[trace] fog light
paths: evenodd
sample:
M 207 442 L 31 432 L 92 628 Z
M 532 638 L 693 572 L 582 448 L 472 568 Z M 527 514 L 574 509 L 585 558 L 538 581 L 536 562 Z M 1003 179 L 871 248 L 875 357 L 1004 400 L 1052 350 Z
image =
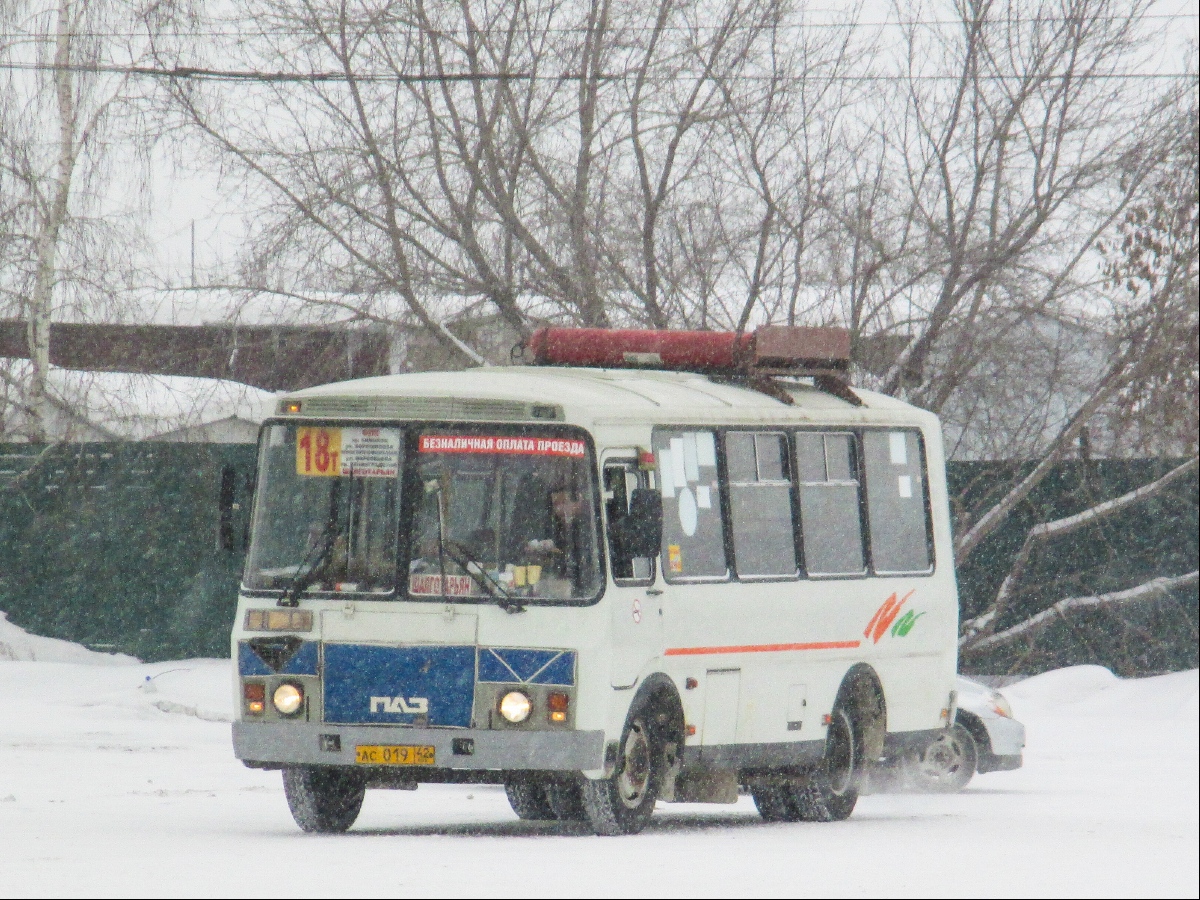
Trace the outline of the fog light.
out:
M 273 703 L 276 709 L 283 715 L 288 716 L 296 714 L 301 708 L 303 701 L 303 689 L 297 685 L 289 683 L 285 683 L 278 686 L 273 694 Z
M 532 711 L 532 702 L 527 695 L 519 691 L 511 691 L 503 696 L 498 707 L 500 714 L 509 722 L 515 724 L 525 721 L 530 715 Z

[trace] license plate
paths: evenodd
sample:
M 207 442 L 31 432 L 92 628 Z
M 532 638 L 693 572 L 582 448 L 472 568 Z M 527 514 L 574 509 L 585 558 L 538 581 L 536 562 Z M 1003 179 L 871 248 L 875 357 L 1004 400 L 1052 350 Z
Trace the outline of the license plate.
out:
M 368 765 L 424 766 L 435 766 L 435 747 L 427 745 L 356 745 L 356 763 Z

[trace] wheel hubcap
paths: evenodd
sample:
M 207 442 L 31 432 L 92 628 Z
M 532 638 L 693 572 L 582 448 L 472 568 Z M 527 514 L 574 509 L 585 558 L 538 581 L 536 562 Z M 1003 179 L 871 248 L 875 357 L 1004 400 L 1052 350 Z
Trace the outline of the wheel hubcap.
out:
M 928 778 L 935 781 L 953 779 L 964 766 L 966 754 L 958 740 L 949 736 L 941 736 L 930 744 L 922 756 L 922 773 Z

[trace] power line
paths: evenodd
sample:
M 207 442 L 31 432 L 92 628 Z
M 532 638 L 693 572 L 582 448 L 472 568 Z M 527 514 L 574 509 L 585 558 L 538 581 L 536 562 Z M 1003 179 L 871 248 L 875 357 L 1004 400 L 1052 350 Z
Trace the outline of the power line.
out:
M 428 83 L 534 81 L 564 82 L 593 77 L 601 81 L 619 81 L 634 77 L 636 73 L 604 73 L 594 76 L 572 73 L 557 74 L 462 72 L 409 75 L 395 72 L 383 73 L 348 74 L 339 71 L 297 72 L 222 69 L 182 66 L 169 68 L 96 64 L 0 63 L 0 70 L 42 72 L 66 72 L 82 74 L 116 74 L 174 80 L 196 80 L 262 83 Z M 765 75 L 738 75 L 736 79 L 744 81 L 785 81 L 864 82 L 959 81 L 963 76 L 956 74 L 925 74 L 903 75 L 862 73 L 864 74 L 818 75 L 808 74 L 778 78 Z M 1197 73 L 1061 73 L 1039 76 L 1038 80 L 1116 81 L 1198 79 Z M 1010 76 L 994 76 L 988 80 L 1003 80 L 1026 77 L 1014 74 Z M 689 76 L 674 75 L 675 80 Z
M 961 26 L 972 24 L 960 19 L 927 20 L 911 19 L 869 22 L 819 22 L 803 21 L 783 23 L 775 28 L 789 30 L 824 29 L 881 29 L 885 28 Z M 317 30 L 298 27 L 292 29 L 179 30 L 156 32 L 155 37 L 189 38 L 194 37 L 226 37 L 230 38 L 312 36 L 339 34 L 339 27 Z M 548 27 L 541 29 L 476 28 L 476 32 L 482 34 L 516 34 L 523 35 L 588 33 L 587 26 Z M 1089 22 L 1166 21 L 1200 19 L 1199 13 L 1173 13 L 1141 16 L 1134 19 L 1128 16 L 1100 16 L 1087 18 Z M 666 24 L 656 30 L 669 32 L 686 32 L 728 30 L 736 31 L 751 30 L 770 31 L 771 27 L 759 25 L 700 25 L 686 26 Z M 73 31 L 71 36 L 91 38 L 148 37 L 147 31 L 81 31 Z M 1076 21 L 1073 17 L 1045 16 L 1014 20 L 1016 24 L 1027 25 Z M 55 35 L 24 31 L 10 35 L 13 39 L 20 38 L 40 42 L 53 43 Z M 655 31 L 655 26 L 643 25 L 608 29 L 610 34 Z M 1007 25 L 1014 23 L 1003 19 L 991 19 L 984 24 Z M 373 28 L 380 28 L 379 20 L 371 20 L 368 24 Z M 0 36 L 1 47 L 9 36 Z M 348 28 L 349 33 L 358 33 L 357 28 Z

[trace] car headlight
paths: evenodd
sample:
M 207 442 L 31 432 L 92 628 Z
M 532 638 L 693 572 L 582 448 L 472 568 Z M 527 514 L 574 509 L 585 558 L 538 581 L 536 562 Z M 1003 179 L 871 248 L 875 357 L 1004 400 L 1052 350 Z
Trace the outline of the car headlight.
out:
M 297 684 L 285 683 L 278 686 L 275 690 L 272 697 L 273 704 L 279 713 L 286 716 L 294 715 L 301 709 L 304 698 L 303 689 Z
M 1003 717 L 1010 718 L 1014 718 L 1014 714 L 1012 708 L 1004 696 L 997 692 L 992 694 L 990 700 L 993 711 Z
M 498 707 L 500 714 L 509 722 L 515 724 L 522 722 L 529 718 L 533 707 L 530 698 L 524 693 L 520 691 L 510 691 L 503 696 Z

